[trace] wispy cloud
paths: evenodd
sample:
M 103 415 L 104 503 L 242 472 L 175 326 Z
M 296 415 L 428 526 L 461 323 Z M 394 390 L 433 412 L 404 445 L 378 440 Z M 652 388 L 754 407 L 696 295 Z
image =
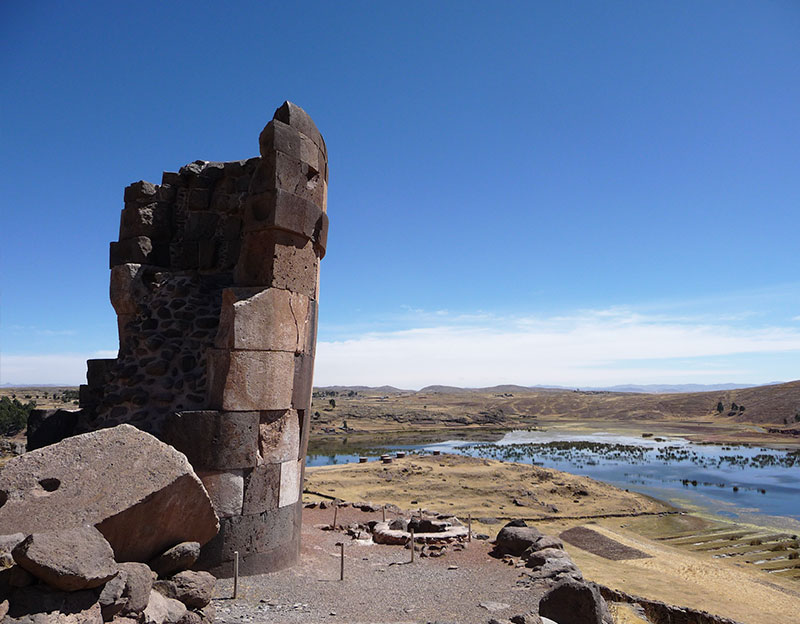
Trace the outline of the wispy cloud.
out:
M 78 334 L 77 330 L 73 329 L 61 329 L 43 328 L 35 326 L 13 325 L 7 328 L 17 335 L 24 335 L 24 334 L 48 337 L 59 336 L 73 336 Z
M 79 385 L 86 382 L 86 359 L 113 358 L 117 356 L 117 351 L 103 350 L 85 353 L 42 354 L 34 355 L 4 354 L 0 355 L 0 384 L 51 384 Z
M 709 323 L 688 317 L 670 318 L 663 315 L 648 315 L 621 308 L 612 308 L 548 317 L 497 317 L 485 319 L 456 320 L 457 316 L 433 326 L 416 327 L 395 331 L 365 333 L 345 340 L 322 340 L 318 345 L 315 383 L 321 385 L 340 384 L 397 385 L 412 388 L 434 383 L 472 386 L 482 386 L 500 383 L 578 385 L 604 385 L 617 383 L 761 381 L 758 368 L 746 362 L 748 356 L 797 353 L 800 365 L 800 329 L 780 326 L 741 327 L 734 322 Z M 786 378 L 797 376 L 796 371 L 786 370 Z M 772 371 L 767 374 L 770 381 L 775 375 Z

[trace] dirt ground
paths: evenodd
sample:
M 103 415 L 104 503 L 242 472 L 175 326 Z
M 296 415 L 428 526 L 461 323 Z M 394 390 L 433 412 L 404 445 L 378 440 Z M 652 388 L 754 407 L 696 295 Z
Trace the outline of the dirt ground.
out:
M 418 554 L 410 563 L 410 551 L 404 547 L 361 543 L 338 532 L 324 531 L 313 526 L 333 522 L 333 509 L 305 509 L 303 516 L 301 564 L 288 570 L 240 579 L 238 600 L 230 600 L 233 588 L 231 580 L 222 580 L 217 583 L 216 621 L 221 624 L 237 624 L 244 621 L 294 623 L 386 623 L 449 622 L 485 624 L 491 617 L 506 618 L 536 609 L 542 592 L 517 584 L 522 571 L 490 556 L 491 545 L 486 541 L 474 540 L 460 551 L 449 548 L 444 556 L 437 558 L 420 558 Z M 370 513 L 347 507 L 337 511 L 337 525 L 381 519 L 381 512 Z M 345 580 L 340 582 L 340 540 L 345 542 Z

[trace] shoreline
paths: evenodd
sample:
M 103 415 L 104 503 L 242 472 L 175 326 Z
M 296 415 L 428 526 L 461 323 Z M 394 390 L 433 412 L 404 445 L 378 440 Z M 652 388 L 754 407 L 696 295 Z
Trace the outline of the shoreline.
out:
M 348 449 L 382 449 L 387 451 L 396 447 L 440 444 L 447 441 L 462 441 L 495 443 L 509 433 L 516 431 L 530 431 L 567 435 L 595 435 L 601 433 L 634 437 L 645 441 L 660 437 L 684 439 L 695 445 L 730 445 L 763 448 L 784 452 L 792 452 L 800 449 L 800 444 L 779 444 L 773 435 L 759 441 L 743 442 L 722 441 L 716 432 L 711 436 L 705 429 L 705 422 L 697 426 L 671 422 L 663 428 L 654 426 L 645 431 L 634 423 L 578 421 L 559 420 L 558 422 L 548 422 L 546 427 L 540 426 L 526 428 L 489 426 L 441 427 L 427 427 L 411 432 L 407 429 L 395 431 L 387 430 L 355 431 L 334 435 L 317 435 L 312 438 L 308 456 L 326 456 L 342 452 L 343 442 Z M 734 505 L 696 492 L 690 497 L 654 495 L 647 491 L 641 491 L 633 484 L 620 485 L 594 477 L 589 477 L 621 489 L 628 489 L 674 509 L 699 515 L 711 521 L 760 527 L 766 529 L 800 532 L 800 519 L 782 515 L 771 515 L 754 511 L 745 505 Z M 720 512 L 726 506 L 735 517 Z M 575 474 L 559 466 L 558 471 Z

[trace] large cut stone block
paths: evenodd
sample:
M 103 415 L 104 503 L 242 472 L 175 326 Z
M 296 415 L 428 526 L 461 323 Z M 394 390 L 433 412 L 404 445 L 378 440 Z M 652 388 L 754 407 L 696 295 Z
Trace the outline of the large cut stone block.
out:
M 138 299 L 146 292 L 142 280 L 143 271 L 141 264 L 127 263 L 111 267 L 110 292 L 111 303 L 118 315 L 132 315 L 137 313 Z
M 311 410 L 309 409 L 298 410 L 301 434 L 300 445 L 298 452 L 298 459 L 305 459 L 307 453 L 308 441 L 310 430 L 310 418 Z
M 302 484 L 302 480 L 303 460 L 292 459 L 281 464 L 281 478 L 279 500 L 279 506 L 280 508 L 297 503 L 300 498 L 300 491 Z
M 310 164 L 281 152 L 272 151 L 262 158 L 261 166 L 255 171 L 250 183 L 249 192 L 254 195 L 277 189 L 289 192 L 322 207 L 324 203 L 325 193 L 323 176 L 319 170 Z
M 284 410 L 282 411 L 261 411 L 259 430 L 259 442 L 262 461 L 266 463 L 280 463 L 296 458 L 300 442 L 300 424 L 297 410 Z
M 40 410 L 34 409 L 29 413 L 27 424 L 27 441 L 26 450 L 30 451 L 56 443 L 74 434 L 83 410 Z
M 276 351 L 232 351 L 212 349 L 208 351 L 208 402 L 212 408 L 230 411 L 267 410 L 289 409 L 291 405 L 294 370 L 294 354 L 290 352 Z
M 198 471 L 197 473 L 210 497 L 219 518 L 242 514 L 244 485 L 243 470 L 213 471 Z
M 98 388 L 103 386 L 109 381 L 112 369 L 117 364 L 117 359 L 106 358 L 104 359 L 93 359 L 87 360 L 87 382 L 89 386 Z
M 292 406 L 295 409 L 307 409 L 310 407 L 313 388 L 313 378 L 314 356 L 303 354 L 297 354 L 295 358 L 294 379 L 293 383 Z
M 287 351 L 294 352 L 303 351 L 306 343 L 309 302 L 307 296 L 276 288 L 263 289 L 257 288 L 230 288 L 223 291 L 220 323 L 216 339 L 215 346 L 222 349 Z
M 321 171 L 320 162 L 324 162 L 325 157 L 312 139 L 295 128 L 278 120 L 272 120 L 264 129 L 259 138 L 260 150 L 262 154 L 268 154 L 274 151 L 278 151 L 309 164 L 317 171 Z
M 146 205 L 130 204 L 123 209 L 121 214 L 119 239 L 121 240 L 133 237 L 144 236 L 152 240 L 169 241 L 171 234 L 171 218 L 167 204 L 155 202 Z
M 242 515 L 254 515 L 278 508 L 280 484 L 280 464 L 262 464 L 245 474 L 244 493 L 244 503 L 242 509 Z
M 234 560 L 234 552 L 238 551 L 243 558 L 256 553 L 266 553 L 289 544 L 296 544 L 300 536 L 302 503 L 298 503 L 256 515 L 246 515 L 224 518 L 220 522 L 220 531 L 216 537 L 203 547 L 197 568 L 210 570 L 216 575 L 220 565 Z M 286 564 L 294 563 L 296 556 Z
M 288 125 L 305 135 L 313 141 L 327 159 L 327 152 L 324 140 L 316 125 L 308 114 L 300 107 L 293 103 L 286 101 L 274 113 L 273 119 Z
M 274 230 L 265 230 L 245 233 L 242 249 L 234 273 L 234 279 L 238 285 L 251 286 L 276 287 L 305 295 L 312 299 L 316 299 L 318 268 L 319 260 L 312 241 L 301 239 L 286 232 Z
M 269 190 L 262 193 L 249 196 L 245 208 L 245 231 L 253 231 L 267 229 L 278 229 L 287 231 L 316 241 L 323 227 L 323 218 L 324 214 L 320 206 L 308 200 L 283 190 Z
M 122 264 L 128 263 L 154 265 L 164 267 L 169 266 L 169 247 L 167 243 L 155 242 L 146 236 L 131 237 L 110 244 L 110 268 Z
M 166 418 L 162 435 L 164 440 L 186 455 L 196 470 L 230 470 L 253 467 L 260 463 L 259 450 L 259 413 L 254 411 L 243 412 L 208 411 L 186 411 L 174 413 Z
M 178 542 L 187 541 L 207 542 L 216 534 L 218 525 L 214 510 L 206 492 L 185 456 L 152 436 L 128 425 L 119 426 L 68 438 L 57 444 L 30 452 L 9 461 L 0 472 L 0 489 L 7 501 L 0 508 L 0 535 L 21 532 L 28 534 L 72 528 L 87 524 L 94 525 L 110 543 L 118 561 L 147 561 Z

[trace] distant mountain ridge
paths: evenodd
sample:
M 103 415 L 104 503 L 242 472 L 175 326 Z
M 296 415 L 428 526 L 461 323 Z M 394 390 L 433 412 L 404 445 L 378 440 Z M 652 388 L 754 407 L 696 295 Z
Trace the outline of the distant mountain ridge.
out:
M 512 384 L 505 384 L 487 387 L 473 388 L 468 388 L 445 385 L 430 385 L 417 390 L 401 389 L 387 385 L 378 387 L 362 386 L 335 386 L 315 387 L 315 390 L 345 392 L 350 391 L 383 393 L 381 394 L 418 393 L 457 394 L 466 392 L 487 393 L 524 393 L 550 391 L 563 391 L 576 390 L 594 392 L 605 392 L 659 394 L 676 394 L 734 390 L 767 386 L 780 384 L 785 382 L 770 382 L 763 384 L 738 384 L 732 383 L 710 384 L 627 384 L 604 387 L 562 386 L 523 386 Z

